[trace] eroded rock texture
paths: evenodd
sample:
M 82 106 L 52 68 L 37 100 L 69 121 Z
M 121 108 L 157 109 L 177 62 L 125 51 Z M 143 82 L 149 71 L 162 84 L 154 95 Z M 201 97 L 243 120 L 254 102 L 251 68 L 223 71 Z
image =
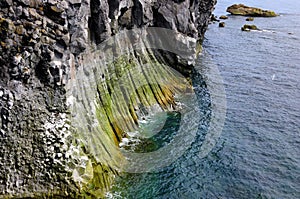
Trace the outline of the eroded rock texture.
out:
M 66 100 L 69 87 L 68 81 L 75 77 L 76 68 L 81 61 L 77 59 L 81 53 L 111 36 L 117 34 L 120 30 L 153 26 L 163 27 L 175 30 L 202 41 L 214 5 L 216 0 L 84 0 L 0 0 L 0 131 L 0 197 L 19 197 L 56 196 L 69 198 L 78 197 L 79 186 L 73 183 L 70 170 L 66 169 L 77 163 L 76 159 L 67 153 L 72 136 L 68 119 L 70 114 Z

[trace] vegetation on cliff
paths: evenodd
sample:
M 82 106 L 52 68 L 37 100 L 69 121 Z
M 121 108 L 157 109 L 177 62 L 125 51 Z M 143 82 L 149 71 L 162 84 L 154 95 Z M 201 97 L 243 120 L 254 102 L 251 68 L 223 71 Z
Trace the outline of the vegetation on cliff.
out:
M 155 84 L 142 87 L 134 92 L 131 105 L 125 109 L 124 97 L 120 96 L 111 102 L 114 93 L 110 93 L 115 82 L 114 78 L 121 75 L 133 64 L 138 62 L 120 58 L 113 63 L 114 67 L 110 67 L 97 77 L 97 88 L 90 93 L 98 96 L 95 102 L 97 106 L 96 116 L 99 123 L 98 130 L 105 136 L 97 137 L 87 147 L 81 136 L 85 133 L 86 139 L 92 139 L 91 135 L 74 124 L 75 117 L 72 107 L 75 103 L 80 106 L 86 103 L 80 99 L 71 100 L 73 89 L 78 91 L 83 87 L 78 74 L 87 74 L 83 71 L 78 70 L 87 63 L 83 54 L 89 52 L 108 38 L 125 29 L 143 28 L 150 26 L 164 27 L 194 38 L 201 44 L 215 1 L 200 0 L 192 1 L 173 1 L 169 0 L 144 2 L 128 0 L 124 1 L 114 0 L 50 0 L 46 1 L 38 0 L 1 0 L 0 5 L 0 127 L 0 147 L 1 151 L 0 172 L 0 197 L 41 197 L 45 196 L 74 198 L 79 197 L 98 197 L 110 188 L 117 171 L 106 165 L 106 161 L 113 162 L 120 159 L 108 145 L 113 142 L 115 147 L 124 135 L 120 129 L 130 129 L 136 126 L 138 116 L 134 112 L 139 108 L 138 103 L 149 105 L 155 102 L 165 108 L 173 103 L 173 87 L 160 87 Z M 147 75 L 153 79 L 167 77 L 167 72 L 158 67 L 153 71 L 148 71 Z M 169 60 L 175 68 L 185 70 L 184 64 L 177 64 L 179 59 L 166 53 L 161 55 Z M 99 146 L 99 143 L 105 143 L 108 156 L 103 154 L 94 155 L 93 146 Z M 118 127 L 113 121 L 117 119 L 122 123 L 122 128 Z M 104 65 L 99 65 L 100 70 L 104 70 Z M 110 108 L 112 102 L 116 110 Z M 87 107 L 81 111 L 89 111 Z M 114 77 L 109 80 L 105 77 Z M 76 86 L 71 83 L 77 82 Z M 91 121 L 88 115 L 87 120 Z

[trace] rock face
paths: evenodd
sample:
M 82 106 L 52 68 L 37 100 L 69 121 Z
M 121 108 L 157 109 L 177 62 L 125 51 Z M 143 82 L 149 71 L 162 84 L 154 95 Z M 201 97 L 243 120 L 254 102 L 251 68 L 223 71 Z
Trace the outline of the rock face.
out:
M 233 15 L 251 16 L 256 17 L 276 17 L 277 15 L 274 11 L 266 10 L 265 10 L 258 8 L 246 6 L 242 4 L 235 4 L 229 7 L 225 10 Z
M 0 197 L 44 197 L 73 198 L 82 197 L 83 187 L 76 182 L 77 175 L 72 172 L 72 168 L 79 167 L 85 169 L 85 176 L 100 176 L 104 178 L 98 188 L 102 192 L 107 190 L 116 172 L 103 166 L 98 162 L 90 160 L 81 165 L 80 160 L 68 153 L 73 139 L 70 122 L 70 113 L 67 94 L 70 80 L 75 77 L 76 69 L 80 64 L 80 57 L 82 53 L 122 30 L 126 29 L 150 27 L 152 26 L 168 28 L 185 34 L 202 42 L 216 0 L 153 0 L 149 1 L 139 0 L 18 0 L 0 0 L 0 131 Z M 93 174 L 89 173 L 91 167 L 95 168 Z

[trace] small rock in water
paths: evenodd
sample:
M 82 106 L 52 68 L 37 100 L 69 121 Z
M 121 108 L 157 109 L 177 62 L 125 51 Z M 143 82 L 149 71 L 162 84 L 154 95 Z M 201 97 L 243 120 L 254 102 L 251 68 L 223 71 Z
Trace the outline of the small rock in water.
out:
M 219 25 L 219 27 L 225 27 L 225 22 L 220 22 Z
M 254 21 L 254 18 L 253 17 L 250 17 L 246 18 L 246 21 Z
M 225 20 L 228 19 L 228 16 L 224 15 L 222 15 L 218 18 L 221 19 Z
M 246 24 L 240 29 L 243 31 L 257 30 L 260 30 L 256 27 L 258 26 Z
M 213 22 L 218 22 L 221 21 L 217 19 L 217 15 L 216 17 L 213 13 L 211 16 L 211 19 L 209 19 Z

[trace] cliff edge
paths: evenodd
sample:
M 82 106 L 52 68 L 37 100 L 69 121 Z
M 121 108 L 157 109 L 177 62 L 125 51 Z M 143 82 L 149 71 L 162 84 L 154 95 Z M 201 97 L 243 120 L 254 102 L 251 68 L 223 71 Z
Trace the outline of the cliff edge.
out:
M 101 162 L 98 158 L 93 156 L 89 149 L 77 142 L 77 135 L 71 122 L 72 112 L 69 107 L 69 95 L 72 86 L 71 82 L 80 77 L 79 70 L 82 65 L 82 56 L 107 39 L 123 30 L 130 29 L 152 27 L 161 27 L 170 29 L 196 39 L 200 45 L 203 39 L 213 9 L 216 1 L 201 0 L 63 0 L 0 0 L 0 125 L 0 198 L 18 198 L 26 197 L 33 198 L 48 197 L 67 198 L 102 197 L 104 192 L 108 190 L 117 171 Z M 99 112 L 107 115 L 108 119 L 112 113 L 102 104 Z M 118 133 L 112 123 L 110 123 L 111 132 L 115 133 L 113 142 L 118 142 Z M 163 95 L 172 98 L 169 90 L 165 88 Z M 98 86 L 103 94 L 107 91 L 107 87 Z M 99 123 L 106 130 L 106 125 L 102 117 Z M 125 63 L 119 67 L 128 66 L 128 59 Z M 134 122 L 135 115 L 131 113 Z

